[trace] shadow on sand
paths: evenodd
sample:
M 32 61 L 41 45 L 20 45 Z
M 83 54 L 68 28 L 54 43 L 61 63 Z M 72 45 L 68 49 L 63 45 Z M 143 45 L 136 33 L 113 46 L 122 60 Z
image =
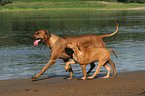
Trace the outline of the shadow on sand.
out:
M 69 75 L 53 75 L 49 76 L 43 76 L 38 79 L 32 79 L 32 81 L 36 81 L 47 80 L 52 80 L 53 79 L 61 81 L 68 80 L 67 78 L 69 78 Z M 99 74 L 93 79 L 102 78 L 107 75 L 104 73 L 103 74 Z M 75 76 L 74 74 L 74 78 L 71 80 L 82 80 L 81 77 L 83 76 Z M 94 80 L 92 79 L 86 79 L 89 80 Z M 112 76 L 111 74 L 110 76 Z M 90 75 L 89 74 L 89 76 L 90 76 Z

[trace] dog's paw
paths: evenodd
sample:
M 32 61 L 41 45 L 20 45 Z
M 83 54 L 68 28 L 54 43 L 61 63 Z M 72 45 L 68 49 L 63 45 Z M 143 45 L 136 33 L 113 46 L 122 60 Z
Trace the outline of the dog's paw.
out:
M 105 76 L 102 78 L 106 79 L 110 77 L 109 76 Z
M 91 79 L 90 80 L 94 78 L 95 77 L 89 76 L 91 77 L 87 77 L 87 79 Z
M 38 77 L 34 76 L 32 76 L 31 79 L 38 80 Z
M 71 80 L 74 79 L 72 78 L 74 77 L 70 77 L 66 79 Z
M 83 79 L 79 78 L 76 80 L 94 80 L 92 79 L 88 79 L 90 78 Z
M 86 77 L 83 77 L 80 79 L 85 80 L 86 80 Z

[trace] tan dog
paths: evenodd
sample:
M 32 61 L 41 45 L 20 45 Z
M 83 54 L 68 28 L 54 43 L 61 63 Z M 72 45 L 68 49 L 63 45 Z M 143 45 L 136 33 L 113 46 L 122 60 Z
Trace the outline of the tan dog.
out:
M 110 61 L 110 51 L 114 51 L 113 52 L 116 57 L 117 59 L 117 56 L 115 52 L 114 52 L 115 51 L 111 49 L 99 48 L 84 48 L 79 41 L 73 41 L 69 43 L 68 42 L 67 47 L 72 49 L 74 51 L 73 56 L 73 60 L 72 60 L 68 62 L 67 63 L 65 67 L 66 72 L 70 67 L 70 63 L 71 64 L 79 63 L 81 65 L 82 71 L 84 75 L 84 77 L 80 78 L 84 80 L 85 80 L 87 75 L 86 70 L 86 64 L 87 64 L 98 61 L 98 66 L 95 73 L 91 76 L 87 78 L 91 79 L 94 78 L 99 72 L 101 67 L 103 66 L 107 69 L 108 73 L 107 76 L 103 77 L 106 78 L 108 78 L 110 75 L 111 68 L 107 65 L 107 62 Z
M 39 42 L 42 42 L 46 44 L 51 50 L 51 57 L 49 61 L 42 69 L 39 73 L 32 77 L 32 79 L 38 79 L 40 75 L 44 73 L 49 67 L 55 63 L 58 58 L 63 59 L 63 60 L 65 63 L 69 61 L 70 58 L 72 58 L 73 51 L 71 49 L 67 48 L 66 49 L 66 44 L 72 40 L 77 40 L 81 43 L 83 47 L 88 48 L 92 48 L 101 47 L 105 48 L 106 47 L 104 42 L 103 42 L 102 38 L 112 36 L 117 33 L 118 29 L 118 25 L 116 21 L 115 20 L 117 27 L 117 28 L 115 32 L 111 34 L 107 35 L 103 35 L 99 36 L 95 35 L 86 35 L 74 37 L 59 37 L 48 32 L 49 31 L 43 30 L 38 31 L 33 35 L 30 37 L 37 40 L 34 42 L 34 46 L 38 45 Z M 113 69 L 114 72 L 114 76 L 116 76 L 115 64 L 110 60 L 109 63 Z M 95 65 L 93 62 L 89 65 L 91 65 L 90 69 L 87 73 L 89 74 L 91 71 L 95 66 Z M 70 74 L 70 78 L 67 79 L 71 79 L 73 78 L 73 74 L 72 74 L 73 72 L 71 67 L 69 70 Z

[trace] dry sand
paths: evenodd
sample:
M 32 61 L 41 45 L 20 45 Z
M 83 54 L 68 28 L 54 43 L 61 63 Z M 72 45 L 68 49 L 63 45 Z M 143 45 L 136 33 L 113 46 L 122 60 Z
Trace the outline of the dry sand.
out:
M 77 80 L 77 78 L 71 80 L 63 79 L 66 77 L 55 77 L 51 78 L 47 77 L 42 77 L 37 81 L 33 81 L 29 78 L 25 79 L 20 79 L 4 80 L 0 80 L 0 96 L 145 96 L 145 70 L 143 71 L 139 71 L 129 72 L 119 73 L 117 77 L 111 77 L 107 79 L 104 79 L 100 77 L 96 77 L 95 79 L 91 80 Z

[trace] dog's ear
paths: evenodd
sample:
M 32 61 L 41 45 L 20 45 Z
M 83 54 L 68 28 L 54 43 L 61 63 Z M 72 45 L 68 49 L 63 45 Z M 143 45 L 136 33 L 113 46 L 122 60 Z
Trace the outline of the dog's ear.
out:
M 81 48 L 79 47 L 81 47 L 79 42 L 76 42 L 76 44 L 78 48 L 78 50 L 82 51 L 81 50 Z
M 51 33 L 46 30 L 44 30 L 46 35 L 47 35 L 47 39 L 49 39 L 51 37 Z

